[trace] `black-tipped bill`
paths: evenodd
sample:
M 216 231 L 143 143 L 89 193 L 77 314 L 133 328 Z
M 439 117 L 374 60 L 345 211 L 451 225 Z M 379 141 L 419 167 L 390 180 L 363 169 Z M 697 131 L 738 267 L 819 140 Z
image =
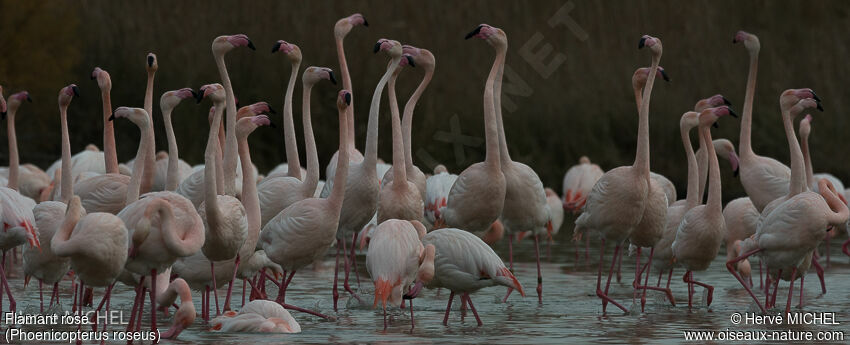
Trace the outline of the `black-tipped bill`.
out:
M 824 111 L 824 109 L 821 103 L 819 101 L 817 104 L 817 109 L 822 112 Z
M 713 127 L 715 128 L 719 128 L 719 125 L 715 122 L 714 124 L 713 122 Z
M 373 53 L 377 53 L 380 50 L 381 46 L 381 42 L 377 42 L 374 46 L 373 51 Z
M 152 56 L 148 56 L 147 58 L 147 62 L 150 68 L 151 66 L 152 68 L 154 61 L 154 57 Z
M 5 120 L 7 116 L 7 112 L 3 111 L 5 112 L 0 112 L 0 119 Z
M 272 48 L 271 52 L 274 53 L 280 50 L 281 44 L 281 42 L 276 42 Z
M 76 86 L 72 86 L 72 91 L 75 97 L 79 97 L 80 94 L 79 91 L 78 87 L 75 85 Z
M 346 105 L 350 105 L 351 103 L 351 93 L 346 93 L 344 97 L 344 98 Z M 5 111 L 4 114 L 5 116 Z
M 363 19 L 363 25 L 367 27 L 369 26 L 368 22 L 365 18 L 364 16 Z
M 204 97 L 204 92 L 205 92 L 203 88 L 201 88 L 197 93 L 193 92 L 193 95 L 196 100 L 196 103 L 201 103 Z
M 269 122 L 269 127 L 273 128 L 277 128 L 277 127 L 273 122 Z
M 32 99 L 28 94 L 26 97 L 26 100 L 30 103 L 32 103 Z
M 722 99 L 724 103 L 724 105 L 729 106 L 731 106 L 732 105 L 730 101 L 727 98 L 723 97 L 722 98 Z
M 108 119 L 109 121 L 113 121 L 116 118 L 114 114 L 115 113 L 111 114 L 109 118 Z
M 730 107 L 727 106 L 727 111 L 728 109 L 729 115 L 731 115 L 733 117 L 737 118 L 738 116 L 736 112 Z
M 735 169 L 733 172 L 733 176 L 737 178 L 739 175 L 739 169 Z
M 810 90 L 813 96 L 813 99 L 818 102 L 821 102 L 822 101 L 813 90 Z
M 640 49 L 644 47 L 645 45 L 646 38 L 644 37 L 642 37 L 639 42 L 638 47 L 638 49 Z
M 405 56 L 406 60 L 407 58 L 408 64 L 412 67 L 416 67 L 415 62 L 414 64 L 414 59 L 410 56 Z
M 248 40 L 248 45 L 246 46 L 252 50 L 256 50 L 256 48 L 253 44 L 252 41 Z
M 660 72 L 664 81 L 669 82 L 670 82 L 670 79 L 667 73 L 663 70 L 660 71 Z
M 330 80 L 332 84 L 336 85 L 337 83 L 334 76 L 333 71 L 328 71 L 329 76 L 329 80 Z
M 481 25 L 479 25 L 472 31 L 468 33 L 465 37 L 465 39 L 467 39 L 471 38 L 479 33 L 483 26 Z

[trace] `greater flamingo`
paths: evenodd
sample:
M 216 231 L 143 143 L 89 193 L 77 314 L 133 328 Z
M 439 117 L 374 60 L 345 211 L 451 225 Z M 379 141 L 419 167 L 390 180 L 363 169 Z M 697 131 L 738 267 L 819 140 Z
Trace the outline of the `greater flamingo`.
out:
M 677 229 L 675 239 L 672 244 L 673 259 L 687 270 L 683 279 L 688 285 L 688 307 L 692 307 L 693 284 L 699 285 L 708 289 L 707 306 L 711 305 L 714 287 L 708 284 L 696 281 L 693 277 L 693 271 L 701 271 L 706 270 L 717 255 L 725 232 L 725 220 L 722 214 L 721 187 L 720 175 L 717 157 L 712 142 L 710 131 L 710 126 L 714 124 L 720 116 L 730 115 L 737 116 L 728 106 L 705 109 L 699 114 L 699 137 L 707 148 L 708 163 L 709 167 L 708 196 L 705 205 L 699 204 L 687 211 Z
M 211 321 L 211 330 L 225 332 L 280 333 L 301 333 L 301 327 L 286 309 L 279 304 L 272 301 L 264 300 L 255 300 L 248 303 L 238 312 L 228 312 L 216 318 Z
M 185 162 L 179 159 L 179 151 L 171 119 L 172 111 L 182 100 L 197 97 L 195 91 L 190 88 L 184 88 L 179 90 L 169 91 L 163 94 L 160 99 L 160 107 L 162 114 L 168 145 L 168 156 L 166 160 L 158 160 L 156 163 L 156 171 L 152 188 L 153 191 L 175 191 L 178 187 L 180 183 L 192 173 L 191 167 Z
M 596 164 L 593 164 L 587 156 L 581 156 L 577 165 L 571 166 L 564 175 L 562 187 L 563 199 L 563 209 L 576 214 L 580 212 L 585 203 L 587 196 L 596 182 L 605 172 Z
M 485 85 L 483 106 L 484 110 L 486 153 L 484 162 L 473 164 L 460 174 L 451 189 L 447 200 L 447 204 L 435 228 L 446 226 L 458 228 L 473 232 L 486 230 L 503 212 L 506 190 L 505 176 L 501 167 L 498 121 L 495 105 L 494 87 L 506 54 L 508 44 L 506 34 L 502 30 L 486 24 L 482 24 L 466 35 L 466 39 L 474 37 L 483 39 L 496 50 L 496 56 Z
M 496 285 L 500 285 L 516 289 L 524 298 L 525 294 L 521 284 L 504 264 L 501 258 L 485 243 L 478 237 L 467 231 L 454 228 L 446 228 L 428 232 L 422 239 L 422 243 L 427 247 L 434 246 L 434 254 L 426 253 L 417 275 L 417 279 L 410 295 L 415 298 L 422 286 L 432 288 L 448 288 L 451 292 L 443 322 L 446 326 L 454 295 L 461 294 L 461 301 L 471 308 L 479 326 L 483 324 L 471 300 L 469 294 L 484 288 Z
M 300 48 L 296 45 L 279 39 L 274 45 L 271 51 L 272 53 L 281 52 L 289 61 L 291 65 L 291 71 L 284 97 L 283 120 L 283 127 L 286 159 L 286 162 L 279 165 L 268 174 L 265 178 L 271 178 L 278 175 L 292 177 L 302 181 L 302 172 L 300 158 L 299 158 L 292 112 L 292 100 L 294 91 L 298 77 L 302 56 Z M 263 188 L 259 188 L 261 196 L 263 192 Z M 285 165 L 286 171 L 282 170 Z M 289 169 L 290 165 L 294 168 Z
M 185 280 L 181 278 L 177 278 L 170 282 L 168 286 L 164 291 L 160 292 L 157 301 L 160 309 L 166 311 L 173 304 L 177 297 L 180 297 L 181 302 L 173 318 L 172 326 L 165 332 L 160 335 L 160 338 L 169 339 L 176 339 L 182 331 L 191 326 L 195 319 L 196 315 L 194 304 L 192 303 L 191 291 Z
M 661 41 L 657 38 L 646 35 L 639 40 L 638 48 L 648 47 L 652 54 L 652 66 L 649 72 L 639 113 L 638 139 L 635 162 L 632 166 L 622 166 L 606 172 L 597 182 L 588 196 L 583 212 L 576 221 L 574 232 L 578 238 L 584 231 L 593 230 L 602 236 L 596 294 L 603 301 L 603 313 L 609 301 L 627 313 L 627 309 L 609 297 L 607 293 L 614 267 L 622 244 L 639 224 L 643 216 L 651 181 L 649 169 L 649 108 L 650 98 L 662 52 Z M 614 242 L 615 249 L 605 291 L 601 290 L 602 258 L 606 241 Z
M 260 238 L 263 248 L 270 259 L 284 268 L 284 275 L 276 301 L 284 304 L 286 290 L 297 270 L 313 262 L 324 254 L 334 241 L 338 226 L 342 204 L 346 192 L 344 180 L 348 175 L 348 150 L 346 150 L 347 135 L 346 110 L 350 103 L 351 97 L 347 90 L 341 90 L 336 98 L 340 124 L 339 129 L 340 136 L 339 145 L 340 154 L 339 158 L 342 163 L 336 171 L 334 188 L 329 197 L 325 199 L 317 198 L 308 198 L 295 203 L 282 211 L 265 225 Z M 334 288 L 334 303 L 338 297 Z
M 457 179 L 458 175 L 449 173 L 444 165 L 440 164 L 434 168 L 434 174 L 426 179 L 426 193 L 424 213 L 426 223 L 433 226 L 441 216 L 446 206 L 447 198 L 453 185 Z

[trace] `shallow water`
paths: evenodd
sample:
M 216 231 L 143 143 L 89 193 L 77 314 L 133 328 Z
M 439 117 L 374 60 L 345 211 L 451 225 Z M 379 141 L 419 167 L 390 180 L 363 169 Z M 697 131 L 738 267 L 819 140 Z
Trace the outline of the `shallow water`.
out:
M 447 327 L 442 322 L 449 291 L 428 290 L 414 301 L 416 327 L 411 334 L 409 310 L 389 309 L 390 327 L 384 332 L 381 311 L 371 308 L 372 286 L 364 267 L 365 256 L 358 255 L 361 283 L 360 293 L 365 303 L 361 306 L 341 291 L 339 313 L 333 313 L 331 293 L 334 258 L 327 256 L 320 271 L 305 269 L 296 273 L 287 295 L 287 302 L 336 316 L 337 321 L 326 321 L 303 313 L 293 312 L 303 331 L 299 334 L 254 334 L 209 332 L 200 317 L 174 343 L 208 342 L 219 344 L 268 343 L 323 343 L 330 342 L 353 343 L 401 342 L 410 343 L 511 343 L 515 344 L 580 342 L 613 343 L 684 343 L 683 330 L 779 330 L 842 331 L 850 337 L 850 259 L 840 253 L 839 240 L 833 240 L 831 266 L 826 270 L 827 294 L 820 295 L 820 286 L 812 273 L 805 283 L 805 305 L 801 312 L 834 312 L 839 325 L 779 325 L 769 326 L 735 325 L 730 320 L 731 313 L 757 310 L 752 300 L 725 268 L 725 248 L 707 271 L 695 273 L 695 279 L 715 285 L 714 299 L 710 308 L 705 308 L 705 294 L 702 288 L 696 288 L 694 309 L 689 311 L 687 305 L 687 286 L 681 281 L 682 269 L 674 271 L 672 288 L 678 306 L 672 308 L 658 292 L 648 291 L 646 313 L 639 313 L 639 302 L 631 314 L 625 314 L 611 304 L 603 315 L 600 300 L 595 296 L 598 244 L 592 243 L 589 262 L 585 261 L 584 248 L 580 248 L 578 263 L 575 257 L 576 249 L 565 232 L 555 238 L 551 259 L 542 258 L 544 304 L 538 305 L 535 291 L 536 281 L 533 242 L 527 239 L 514 246 L 514 271 L 528 293 L 524 299 L 515 292 L 505 304 L 500 302 L 506 291 L 505 287 L 491 287 L 471 296 L 484 325 L 478 327 L 470 311 L 461 322 L 460 301 L 455 298 Z M 10 281 L 20 312 L 38 313 L 38 283 L 32 283 L 24 290 L 20 267 L 13 267 Z M 625 256 L 622 263 L 622 282 L 612 281 L 611 296 L 628 308 L 631 307 L 631 282 L 634 275 L 634 258 Z M 116 284 L 111 306 L 129 313 L 133 297 L 132 289 Z M 781 282 L 775 309 L 768 313 L 784 312 L 788 283 Z M 71 300 L 70 281 L 61 283 L 61 298 L 66 309 Z M 169 327 L 171 320 L 159 313 L 158 322 L 161 332 Z M 234 287 L 234 306 L 240 306 L 242 282 Z M 503 258 L 507 257 L 507 243 L 503 240 L 495 248 Z M 758 286 L 758 265 L 754 260 L 753 270 L 756 289 Z M 200 293 L 193 293 L 196 309 L 200 311 Z M 267 290 L 272 297 L 276 295 L 276 288 L 270 282 Z M 145 312 L 142 329 L 146 329 L 150 317 Z M 102 289 L 95 289 L 95 303 L 102 295 Z M 657 281 L 657 271 L 650 275 L 651 285 Z M 612 251 L 609 247 L 605 260 L 609 264 Z M 793 304 L 798 304 L 797 282 Z M 219 291 L 222 304 L 225 289 Z M 356 288 L 357 284 L 352 273 L 352 285 Z M 545 246 L 541 244 L 541 253 L 546 254 Z M 3 307 L 8 310 L 8 302 L 4 299 Z M 110 329 L 121 327 L 113 324 Z

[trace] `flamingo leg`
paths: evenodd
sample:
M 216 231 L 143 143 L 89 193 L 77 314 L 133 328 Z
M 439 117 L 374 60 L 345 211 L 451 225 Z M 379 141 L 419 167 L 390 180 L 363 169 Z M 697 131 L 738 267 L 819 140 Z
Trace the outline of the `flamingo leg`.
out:
M 827 290 L 825 285 L 824 270 L 822 266 L 816 260 L 812 259 L 812 265 L 815 269 L 818 277 L 820 281 L 822 290 L 822 294 L 826 294 Z
M 351 254 L 352 270 L 354 271 L 358 288 L 359 289 L 360 288 L 360 284 L 359 273 L 357 269 L 356 260 L 356 248 L 357 238 L 359 234 L 358 232 L 354 232 L 353 237 L 353 239 L 351 249 Z
M 455 294 L 453 290 L 450 294 L 443 322 L 444 325 L 447 326 L 447 323 L 449 315 L 451 308 L 452 302 Z
M 605 289 L 604 293 L 600 288 L 601 272 L 603 262 L 604 244 L 605 246 L 604 238 L 602 242 L 602 247 L 600 251 L 600 263 L 598 276 L 597 283 L 597 289 L 596 293 L 598 297 L 602 299 L 603 307 L 603 313 L 604 315 L 608 302 L 613 304 L 622 310 L 627 313 L 628 311 L 627 309 L 612 299 L 608 296 L 608 292 L 610 285 L 613 273 L 614 268 L 616 263 L 616 258 L 620 251 L 620 246 L 619 244 L 615 246 L 614 257 L 612 261 L 607 280 Z
M 619 256 L 615 255 L 615 259 L 617 260 L 616 281 L 618 283 L 622 282 L 621 281 L 621 266 L 622 258 L 622 254 L 621 252 Z
M 342 242 L 343 244 L 343 253 L 346 258 L 345 263 L 345 278 L 343 284 L 345 291 L 349 292 L 349 294 L 360 302 L 361 301 L 359 297 L 351 288 L 348 281 L 351 269 L 351 263 L 345 253 L 348 253 L 346 242 L 343 238 Z
M 688 308 L 691 309 L 692 307 L 693 287 L 693 283 L 692 285 L 690 277 L 691 271 L 689 270 L 684 274 L 683 278 L 683 282 L 687 283 L 688 287 Z
M 462 302 L 460 309 L 461 322 L 464 322 L 464 319 L 466 314 L 467 306 L 466 301 L 462 296 L 461 299 L 461 304 Z
M 146 276 L 141 276 L 139 283 L 135 288 L 136 296 L 135 294 L 134 302 L 130 316 L 130 320 L 125 330 L 129 332 L 132 331 L 132 325 L 134 325 L 135 318 L 139 307 L 140 299 L 144 297 L 141 293 L 141 287 L 143 286 L 143 282 Z
M 338 288 L 338 280 L 339 264 L 341 245 L 341 239 L 337 239 L 337 247 L 336 260 L 334 272 L 333 287 L 332 291 L 333 299 L 333 305 L 334 311 L 339 310 L 337 306 L 339 297 Z
M 141 325 L 143 314 L 143 310 L 144 296 L 146 292 L 146 288 L 143 286 L 141 291 L 140 306 L 138 310 L 138 314 L 136 320 L 136 325 L 134 330 L 136 331 L 140 331 L 141 329 Z
M 383 311 L 383 315 L 384 331 L 386 331 L 388 325 L 387 322 L 387 317 L 386 306 L 384 306 Z
M 466 302 L 468 303 L 469 307 L 472 311 L 474 316 L 475 316 L 478 326 L 482 326 L 483 324 L 470 298 L 468 293 L 464 293 L 464 295 L 460 298 L 465 298 Z
M 802 308 L 804 304 L 804 282 L 805 276 L 801 276 L 800 279 L 800 290 L 799 307 Z
M 796 277 L 797 270 L 796 266 L 792 268 L 792 273 L 790 283 L 789 293 L 788 294 L 786 308 L 786 315 L 790 313 L 790 310 L 792 301 L 794 281 Z
M 660 287 L 661 281 L 663 277 L 663 271 L 659 270 L 659 274 L 658 279 L 656 286 L 659 287 Z
M 248 279 L 242 279 L 243 284 L 242 285 L 242 297 L 241 306 L 244 307 L 246 296 L 246 287 Z M 254 291 L 253 286 L 252 284 L 252 288 L 251 292 L 253 293 Z
M 204 303 L 203 303 L 205 308 L 203 312 L 203 315 L 205 322 L 209 322 L 210 306 L 210 290 L 209 285 L 207 285 L 203 294 L 205 297 Z
M 750 288 L 745 282 L 741 276 L 737 272 L 734 266 L 736 263 L 763 250 L 764 249 L 758 248 L 742 254 L 742 255 L 736 258 L 731 260 L 726 263 L 727 270 L 735 276 L 735 277 L 751 296 L 757 304 L 762 312 L 764 313 L 765 309 L 760 303 Z M 761 260 L 760 262 L 760 268 L 761 266 Z
M 830 268 L 830 240 L 832 236 L 831 235 L 829 231 L 828 230 L 826 236 L 825 240 L 825 244 L 826 268 Z M 832 231 L 832 228 L 830 228 L 830 231 Z
M 847 239 L 842 245 L 842 251 L 845 255 L 850 256 L 850 238 Z
M 58 281 L 53 284 L 53 290 L 51 294 L 51 297 L 48 308 L 52 307 L 52 306 L 54 302 L 54 298 L 56 298 L 56 302 L 58 305 Z
M 511 234 L 507 237 L 509 237 L 509 245 L 508 243 L 509 251 L 509 269 L 513 274 L 513 252 L 512 247 L 514 236 L 515 235 Z M 507 292 L 504 298 L 503 299 L 503 303 L 505 303 L 512 292 L 514 290 L 510 287 L 507 287 Z M 464 303 L 464 299 L 462 297 L 460 302 Z
M 670 286 L 673 270 L 673 268 L 671 267 L 668 273 L 668 278 L 666 286 L 667 291 L 668 290 L 670 290 Z
M 156 278 L 157 270 L 152 268 L 151 273 L 151 290 L 150 294 L 151 300 L 151 317 L 150 315 L 151 323 L 151 330 L 155 335 L 157 331 L 156 318 Z
M 635 299 L 637 295 L 637 286 L 640 285 L 641 275 L 640 271 L 641 269 L 640 261 L 642 248 L 638 246 L 636 258 L 635 275 L 635 277 L 633 283 L 633 306 L 635 303 Z
M 101 311 L 109 297 L 111 292 L 114 285 L 114 283 L 109 285 L 106 289 L 105 294 L 95 310 L 99 313 Z M 95 319 L 93 323 L 93 331 L 97 332 L 97 322 L 98 317 L 95 317 Z
M 537 284 L 538 303 L 542 305 L 542 300 L 543 282 L 542 278 L 540 262 L 539 247 L 539 235 L 535 234 L 534 237 L 535 254 L 537 263 Z
M 772 293 L 770 307 L 775 307 L 775 303 L 777 295 L 778 286 L 781 280 L 782 274 L 782 269 L 779 269 L 778 272 L 775 285 L 774 286 L 773 295 Z
M 409 308 L 410 308 L 411 326 L 411 333 L 412 333 L 415 327 L 414 317 L 413 306 L 413 299 L 410 299 L 410 303 Z
M 44 312 L 43 293 L 43 282 L 40 278 L 39 281 L 39 290 L 40 308 L 40 312 L 43 313 Z
M 214 267 L 214 262 L 211 261 L 210 264 L 211 270 L 212 284 L 212 291 L 214 295 L 215 299 L 215 303 L 217 312 L 216 311 L 216 316 L 219 316 L 220 314 L 219 304 L 218 300 L 217 289 L 217 285 Z
M 764 292 L 765 294 L 765 308 L 770 308 L 770 286 L 772 283 L 772 281 L 769 270 L 766 276 Z
M 16 311 L 16 302 L 14 298 L 11 293 L 11 289 L 9 287 L 5 267 L 5 250 L 3 256 L 3 262 L 0 266 L 0 283 L 2 283 L 2 286 L 0 286 L 0 295 L 2 295 L 2 289 L 6 291 L 9 301 L 10 311 Z M 0 311 L 2 311 L 2 303 L 0 303 Z M 0 301 L 2 301 L 2 296 L 0 296 Z
M 232 277 L 228 285 L 228 288 L 224 304 L 223 311 L 227 311 L 231 310 L 230 306 L 233 284 L 236 278 L 236 276 L 240 262 L 240 256 L 241 255 L 237 254 L 235 261 Z
M 702 287 L 708 290 L 708 293 L 706 303 L 706 307 L 710 306 L 713 299 L 713 295 L 714 287 L 706 283 L 701 282 L 694 280 L 693 276 L 693 272 L 691 272 L 690 279 L 692 284 L 694 284 Z

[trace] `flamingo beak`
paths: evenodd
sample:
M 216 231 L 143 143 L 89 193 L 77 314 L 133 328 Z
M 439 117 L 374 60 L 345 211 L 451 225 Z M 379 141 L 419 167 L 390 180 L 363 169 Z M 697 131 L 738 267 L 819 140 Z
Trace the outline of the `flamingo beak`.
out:
M 421 281 L 417 281 L 407 294 L 404 295 L 403 298 L 408 300 L 416 298 L 421 291 L 424 285 Z

